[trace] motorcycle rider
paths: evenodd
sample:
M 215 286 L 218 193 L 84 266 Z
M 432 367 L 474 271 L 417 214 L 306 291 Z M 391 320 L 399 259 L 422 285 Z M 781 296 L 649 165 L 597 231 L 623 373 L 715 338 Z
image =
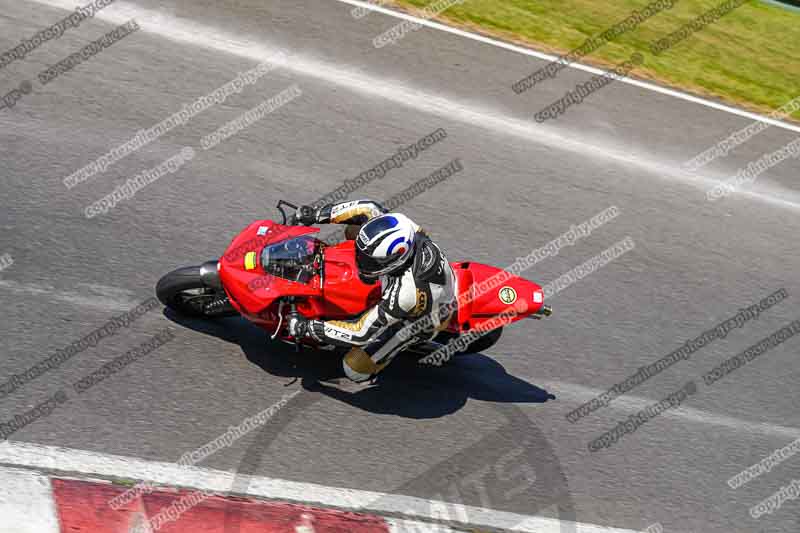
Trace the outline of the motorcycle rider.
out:
M 370 284 L 380 279 L 382 296 L 380 302 L 359 316 L 346 320 L 310 320 L 295 312 L 289 319 L 289 333 L 297 338 L 308 336 L 320 342 L 352 348 L 343 359 L 344 374 L 354 382 L 365 382 L 386 367 L 398 353 L 410 345 L 430 340 L 446 326 L 452 315 L 452 305 L 456 297 L 455 276 L 444 254 L 420 227 L 403 214 L 389 213 L 377 203 L 367 200 L 360 200 L 326 205 L 317 209 L 305 205 L 296 210 L 295 223 L 305 225 L 335 223 L 361 226 L 356 239 L 356 260 L 361 280 Z M 427 320 L 431 327 L 407 337 L 396 335 L 403 327 L 420 319 Z

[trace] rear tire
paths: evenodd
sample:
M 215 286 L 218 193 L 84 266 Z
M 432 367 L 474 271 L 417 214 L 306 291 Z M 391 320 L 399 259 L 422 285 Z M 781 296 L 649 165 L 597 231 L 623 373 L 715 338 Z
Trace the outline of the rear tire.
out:
M 489 332 L 477 339 L 467 346 L 467 347 L 462 353 L 477 353 L 485 351 L 495 345 L 501 338 L 503 327 L 489 331 Z
M 217 290 L 207 286 L 202 279 L 200 266 L 191 266 L 177 269 L 163 276 L 156 285 L 156 294 L 160 302 L 171 309 L 183 315 L 190 317 L 206 317 L 204 310 L 205 305 L 217 299 L 225 297 L 224 293 L 220 294 Z
M 501 327 L 490 331 L 474 341 L 461 351 L 456 352 L 456 355 L 460 354 L 475 353 L 481 352 L 490 348 L 500 340 L 503 328 Z M 445 345 L 456 340 L 459 336 L 449 332 L 441 332 L 435 339 L 435 341 Z

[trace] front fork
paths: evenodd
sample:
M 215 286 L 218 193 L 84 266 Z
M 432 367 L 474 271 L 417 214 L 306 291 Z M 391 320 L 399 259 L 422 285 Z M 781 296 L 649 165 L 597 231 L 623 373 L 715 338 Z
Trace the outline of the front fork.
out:
M 287 316 L 289 320 L 295 315 L 299 315 L 295 301 L 295 297 L 291 296 L 287 298 L 289 305 L 289 312 Z M 298 338 L 294 337 L 293 336 L 293 340 L 295 348 L 295 352 L 298 353 L 301 351 L 302 346 Z M 278 313 L 282 320 L 282 316 L 280 314 L 282 306 L 284 302 L 281 300 Z M 280 320 L 278 328 L 280 330 Z
M 206 287 L 213 289 L 218 296 L 210 302 L 204 305 L 203 312 L 207 317 L 220 317 L 239 316 L 239 313 L 230 302 L 225 291 L 218 273 L 219 264 L 218 260 L 212 260 L 204 263 L 200 266 L 200 274 L 201 280 Z

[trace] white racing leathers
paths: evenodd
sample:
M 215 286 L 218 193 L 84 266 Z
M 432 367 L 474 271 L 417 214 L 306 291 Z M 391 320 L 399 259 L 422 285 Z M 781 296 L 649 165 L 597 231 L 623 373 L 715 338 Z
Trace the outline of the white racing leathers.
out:
M 440 331 L 445 328 L 451 317 L 452 304 L 456 298 L 455 275 L 440 248 L 419 228 L 414 245 L 414 251 L 405 268 L 395 274 L 381 277 L 382 297 L 379 303 L 359 316 L 349 320 L 313 320 L 309 322 L 309 334 L 318 341 L 335 345 L 352 347 L 343 360 L 345 375 L 354 381 L 365 381 L 385 368 L 399 352 L 410 345 L 432 339 Z M 317 218 L 320 223 L 362 224 L 374 217 L 385 213 L 384 209 L 376 203 L 362 200 L 326 206 L 320 209 Z M 421 319 L 431 327 L 406 338 L 400 338 L 397 334 L 403 327 Z

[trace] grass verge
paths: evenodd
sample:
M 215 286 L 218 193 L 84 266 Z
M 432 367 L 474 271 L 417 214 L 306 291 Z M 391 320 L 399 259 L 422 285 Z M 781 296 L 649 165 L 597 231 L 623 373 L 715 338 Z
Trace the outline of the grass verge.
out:
M 645 56 L 644 64 L 630 73 L 635 77 L 645 79 L 762 113 L 773 111 L 800 95 L 800 14 L 755 0 L 751 0 L 659 55 L 650 53 L 650 43 L 667 36 L 707 11 L 721 4 L 722 0 L 677 0 L 674 6 L 657 14 L 581 59 L 582 63 L 608 68 L 626 60 L 637 50 Z M 653 0 L 616 0 L 612 3 L 593 0 L 466 0 L 449 8 L 435 19 L 447 24 L 555 54 L 564 54 L 580 46 L 588 38 L 596 36 L 649 4 Z M 419 10 L 432 2 L 427 0 L 387 0 L 384 4 L 418 15 L 423 13 Z M 530 72 L 519 72 L 519 80 L 532 73 L 533 67 Z M 800 109 L 791 117 L 800 122 Z

